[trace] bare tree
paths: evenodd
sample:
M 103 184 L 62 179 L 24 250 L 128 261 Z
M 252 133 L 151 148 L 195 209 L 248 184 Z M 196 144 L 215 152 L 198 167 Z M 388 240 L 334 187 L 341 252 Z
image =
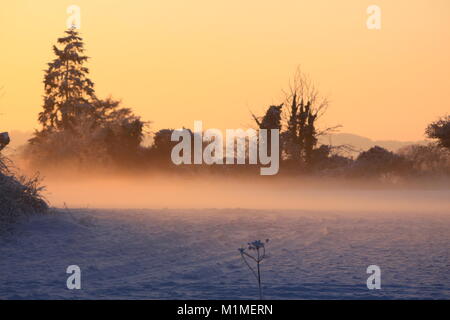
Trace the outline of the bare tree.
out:
M 317 88 L 311 79 L 298 68 L 293 79 L 290 83 L 288 91 L 284 91 L 285 97 L 285 104 L 288 108 L 283 115 L 286 130 L 283 135 L 283 144 L 285 153 L 288 159 L 303 163 L 307 166 L 311 166 L 313 159 L 313 152 L 318 142 L 318 137 L 336 131 L 340 126 L 331 127 L 320 130 L 317 127 L 317 122 L 327 110 L 329 103 L 328 99 L 321 95 Z

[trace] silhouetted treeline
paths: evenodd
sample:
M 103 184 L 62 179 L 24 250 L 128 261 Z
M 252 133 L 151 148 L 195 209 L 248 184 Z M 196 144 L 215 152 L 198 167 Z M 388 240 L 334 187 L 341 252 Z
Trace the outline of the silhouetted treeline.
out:
M 84 65 L 88 58 L 84 53 L 84 43 L 76 30 L 69 29 L 64 37 L 58 39 L 58 45 L 53 47 L 56 58 L 49 64 L 45 73 L 43 110 L 39 115 L 40 130 L 36 131 L 24 154 L 34 165 L 63 168 L 68 165 L 82 168 L 109 167 L 140 171 L 154 170 L 172 172 L 199 172 L 225 174 L 258 174 L 261 165 L 174 165 L 171 159 L 171 151 L 178 142 L 171 141 L 172 129 L 164 129 L 154 133 L 151 145 L 143 147 L 142 142 L 148 124 L 128 108 L 121 107 L 120 102 L 111 98 L 101 99 L 96 96 L 93 82 L 88 77 L 89 71 Z M 280 175 L 307 174 L 348 177 L 374 177 L 384 179 L 413 176 L 450 176 L 450 116 L 445 117 L 429 125 L 426 129 L 427 136 L 436 141 L 426 146 L 409 146 L 394 153 L 377 146 L 362 152 L 355 159 L 349 156 L 350 146 L 319 145 L 319 136 L 335 131 L 339 126 L 322 129 L 317 125 L 328 106 L 328 100 L 321 96 L 310 79 L 298 70 L 284 99 L 279 105 L 270 106 L 262 116 L 252 115 L 256 125 L 255 129 L 280 129 Z

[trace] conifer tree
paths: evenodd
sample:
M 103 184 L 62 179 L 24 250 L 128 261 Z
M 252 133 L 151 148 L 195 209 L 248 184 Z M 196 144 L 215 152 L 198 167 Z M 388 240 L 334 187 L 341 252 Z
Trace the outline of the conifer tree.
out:
M 56 57 L 50 64 L 45 74 L 44 84 L 45 86 L 44 109 L 39 115 L 39 121 L 42 125 L 44 130 L 60 129 L 61 130 L 70 129 L 74 124 L 78 116 L 83 113 L 89 114 L 92 108 L 92 102 L 96 100 L 94 88 L 94 84 L 88 77 L 89 70 L 83 64 L 89 59 L 84 53 L 84 44 L 76 29 L 72 28 L 65 31 L 66 36 L 62 37 L 57 40 L 59 46 L 56 45 L 52 47 Z
M 146 124 L 128 108 L 122 108 L 120 102 L 111 98 L 103 99 L 97 98 L 94 88 L 94 83 L 88 78 L 89 70 L 84 64 L 89 59 L 84 53 L 84 45 L 82 39 L 74 28 L 65 31 L 66 36 L 58 39 L 57 44 L 53 48 L 56 58 L 49 64 L 45 74 L 44 82 L 45 88 L 43 111 L 39 115 L 38 120 L 42 126 L 41 130 L 36 131 L 30 142 L 27 152 L 38 164 L 45 164 L 62 163 L 62 160 L 77 160 L 81 163 L 92 163 L 96 161 L 104 163 L 113 161 L 124 163 L 138 157 L 143 136 L 143 131 Z

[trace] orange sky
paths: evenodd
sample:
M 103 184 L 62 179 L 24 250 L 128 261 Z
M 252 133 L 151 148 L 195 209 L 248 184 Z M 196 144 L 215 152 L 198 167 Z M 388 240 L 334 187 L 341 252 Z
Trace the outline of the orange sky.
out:
M 331 101 L 329 112 L 323 120 L 324 125 L 343 124 L 343 132 L 351 132 L 375 139 L 422 140 L 425 125 L 450 110 L 450 2 L 446 0 L 344 0 L 278 0 L 172 0 L 168 1 L 78 0 L 11 0 L 2 2 L 0 14 L 1 68 L 0 86 L 4 86 L 0 104 L 0 130 L 30 130 L 37 127 L 36 117 L 41 107 L 43 70 L 53 57 L 51 47 L 65 29 L 68 5 L 75 4 L 81 7 L 81 31 L 86 42 L 87 54 L 92 57 L 88 66 L 100 97 L 110 95 L 123 100 L 124 106 L 131 107 L 146 120 L 152 121 L 153 130 L 168 127 L 192 127 L 194 120 L 203 120 L 205 128 L 244 128 L 252 124 L 249 109 L 259 114 L 269 104 L 279 102 L 290 78 L 298 65 L 311 76 Z M 382 29 L 378 31 L 366 29 L 366 9 L 372 3 L 382 8 Z

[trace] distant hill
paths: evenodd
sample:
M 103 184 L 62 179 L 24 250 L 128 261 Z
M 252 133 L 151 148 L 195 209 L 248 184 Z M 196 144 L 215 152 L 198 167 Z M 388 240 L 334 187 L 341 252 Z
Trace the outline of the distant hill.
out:
M 355 149 L 360 151 L 364 151 L 369 149 L 377 145 L 386 149 L 390 151 L 396 151 L 401 148 L 405 146 L 415 144 L 419 144 L 423 145 L 428 142 L 424 140 L 416 141 L 407 141 L 385 140 L 373 140 L 369 138 L 353 134 L 347 133 L 337 133 L 335 134 L 328 135 L 320 138 L 319 141 L 322 144 L 329 144 L 334 146 L 341 145 L 351 145 Z

